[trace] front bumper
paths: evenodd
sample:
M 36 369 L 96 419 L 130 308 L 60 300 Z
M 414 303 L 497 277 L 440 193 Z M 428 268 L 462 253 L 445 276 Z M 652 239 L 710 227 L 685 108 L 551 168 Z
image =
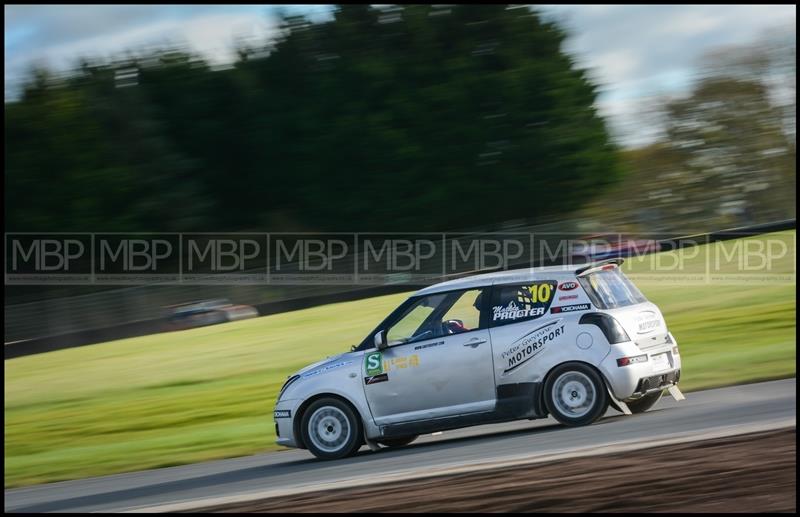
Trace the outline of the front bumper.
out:
M 283 446 L 296 448 L 299 447 L 294 432 L 294 421 L 296 416 L 296 412 L 303 400 L 280 400 L 274 408 L 273 417 L 275 423 L 276 437 L 276 443 Z

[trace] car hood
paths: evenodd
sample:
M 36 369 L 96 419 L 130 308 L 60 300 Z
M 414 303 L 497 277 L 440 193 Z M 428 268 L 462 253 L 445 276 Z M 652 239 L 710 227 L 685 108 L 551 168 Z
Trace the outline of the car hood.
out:
M 324 370 L 326 366 L 332 366 L 344 360 L 351 360 L 358 354 L 354 352 L 347 352 L 335 355 L 309 365 L 295 372 L 295 375 L 304 375 L 312 373 L 318 370 L 320 371 Z

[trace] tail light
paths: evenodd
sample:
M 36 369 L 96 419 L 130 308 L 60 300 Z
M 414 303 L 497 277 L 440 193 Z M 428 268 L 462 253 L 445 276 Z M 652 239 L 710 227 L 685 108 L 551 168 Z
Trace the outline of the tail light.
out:
M 640 363 L 648 361 L 648 357 L 646 353 L 642 355 L 627 357 L 618 358 L 617 363 L 618 367 L 629 366 L 627 365 L 633 364 Z

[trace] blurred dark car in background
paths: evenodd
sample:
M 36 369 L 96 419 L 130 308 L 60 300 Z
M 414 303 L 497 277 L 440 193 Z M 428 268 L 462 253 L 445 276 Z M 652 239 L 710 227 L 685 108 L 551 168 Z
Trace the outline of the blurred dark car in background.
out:
M 180 330 L 229 322 L 258 316 L 258 312 L 254 307 L 247 305 L 235 305 L 226 299 L 215 299 L 211 300 L 198 301 L 164 307 L 167 313 L 167 330 Z

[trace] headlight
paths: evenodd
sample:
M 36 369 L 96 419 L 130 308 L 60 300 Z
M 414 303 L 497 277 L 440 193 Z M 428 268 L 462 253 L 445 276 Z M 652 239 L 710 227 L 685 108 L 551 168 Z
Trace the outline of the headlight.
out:
M 300 378 L 300 376 L 298 375 L 294 375 L 289 377 L 282 387 L 279 393 L 277 400 L 280 401 L 281 398 L 283 394 L 290 384 Z

